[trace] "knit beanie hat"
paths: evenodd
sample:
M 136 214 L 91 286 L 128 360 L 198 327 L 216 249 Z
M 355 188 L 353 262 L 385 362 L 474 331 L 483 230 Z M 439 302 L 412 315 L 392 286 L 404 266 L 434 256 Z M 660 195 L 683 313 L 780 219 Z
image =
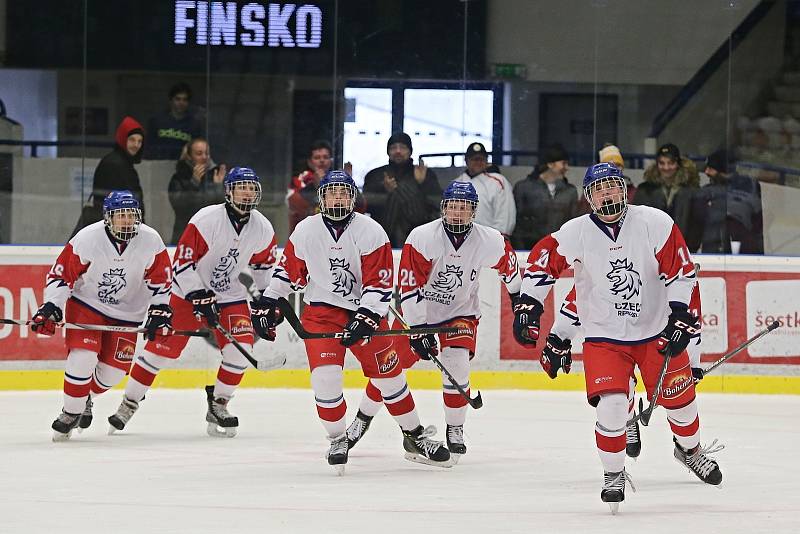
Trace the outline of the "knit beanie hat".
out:
M 409 151 L 413 154 L 413 148 L 411 139 L 409 135 L 404 132 L 394 132 L 390 137 L 387 143 L 387 154 L 389 149 L 392 144 L 399 143 L 404 145 L 408 147 Z

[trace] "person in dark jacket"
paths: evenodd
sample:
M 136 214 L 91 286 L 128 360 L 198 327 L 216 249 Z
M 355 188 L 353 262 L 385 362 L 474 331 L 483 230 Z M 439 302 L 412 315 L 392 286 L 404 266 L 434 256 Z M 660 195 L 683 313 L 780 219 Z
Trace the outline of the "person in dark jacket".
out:
M 510 241 L 516 250 L 530 250 L 534 244 L 547 235 L 559 229 L 564 223 L 577 215 L 578 194 L 575 187 L 567 182 L 566 175 L 569 168 L 567 152 L 561 146 L 555 145 L 545 150 L 539 163 L 532 173 L 514 185 L 513 191 L 516 208 L 516 224 Z
M 695 165 L 690 159 L 681 156 L 680 151 L 676 145 L 669 143 L 660 147 L 657 153 L 656 162 L 647 168 L 644 173 L 644 180 L 637 188 L 636 195 L 631 204 L 650 206 L 661 210 L 670 215 L 684 236 L 689 232 L 689 219 L 693 194 L 699 186 L 699 174 Z
M 133 165 L 141 162 L 144 137 L 144 131 L 140 123 L 130 116 L 126 116 L 122 120 L 115 133 L 115 140 L 116 144 L 113 150 L 101 159 L 94 173 L 92 193 L 82 211 L 79 220 L 70 237 L 74 236 L 78 231 L 92 223 L 102 220 L 103 216 L 103 200 L 112 190 L 127 190 L 132 192 L 139 202 L 143 220 L 144 222 L 145 209 L 139 177 Z
M 691 229 L 687 237 L 687 244 L 692 252 L 700 250 L 704 253 L 731 254 L 732 253 L 763 254 L 763 220 L 760 185 L 756 180 L 736 173 L 734 162 L 728 150 L 720 149 L 708 156 L 704 173 L 710 178 L 710 183 L 696 191 L 693 197 L 691 215 Z
M 168 160 L 175 160 L 179 158 L 185 144 L 192 139 L 204 135 L 201 121 L 191 106 L 192 92 L 191 88 L 186 82 L 179 82 L 171 87 L 168 94 L 169 108 L 149 119 L 147 131 L 148 143 L 144 155 L 145 159 Z
M 402 131 L 392 134 L 387 143 L 388 165 L 372 169 L 365 177 L 363 190 L 368 210 L 373 218 L 386 230 L 393 248 L 401 248 L 412 229 L 439 217 L 439 207 L 442 191 L 435 173 L 426 167 L 422 161 L 415 166 L 412 158 L 413 148 L 410 136 Z
M 168 244 L 176 244 L 192 216 L 200 209 L 212 204 L 221 203 L 224 197 L 224 190 L 223 183 L 226 172 L 226 166 L 222 164 L 216 167 L 211 160 L 209 144 L 205 138 L 199 137 L 190 141 L 183 149 L 181 158 L 176 164 L 176 171 L 168 184 L 169 200 L 175 214 L 172 236 Z

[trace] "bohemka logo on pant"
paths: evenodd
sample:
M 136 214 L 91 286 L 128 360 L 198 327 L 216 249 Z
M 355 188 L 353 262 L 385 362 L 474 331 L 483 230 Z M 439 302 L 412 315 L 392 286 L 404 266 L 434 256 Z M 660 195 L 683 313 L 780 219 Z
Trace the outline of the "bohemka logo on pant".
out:
M 232 335 L 244 335 L 253 333 L 252 323 L 248 317 L 241 315 L 229 315 L 229 330 Z
M 386 374 L 392 371 L 399 363 L 399 357 L 397 351 L 392 348 L 394 347 L 390 344 L 387 348 L 376 353 L 375 356 L 378 370 L 380 374 Z
M 114 359 L 121 362 L 132 362 L 135 352 L 136 343 L 124 338 L 119 338 L 117 341 L 117 345 L 114 352 Z

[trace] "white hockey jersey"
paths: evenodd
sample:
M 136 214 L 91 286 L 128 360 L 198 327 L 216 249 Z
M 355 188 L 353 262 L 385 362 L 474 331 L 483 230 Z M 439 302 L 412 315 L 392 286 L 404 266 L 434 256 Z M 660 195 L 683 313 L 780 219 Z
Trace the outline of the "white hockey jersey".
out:
M 669 302 L 675 302 L 688 306 L 696 278 L 694 266 L 680 231 L 669 216 L 659 210 L 645 206 L 629 206 L 624 219 L 616 225 L 610 227 L 589 214 L 570 220 L 559 230 L 539 241 L 530 253 L 522 284 L 522 292 L 543 302 L 560 273 L 570 266 L 574 267 L 577 305 L 587 340 L 634 344 L 653 339 L 663 330 L 670 312 Z
M 516 254 L 510 245 L 497 230 L 475 223 L 461 244 L 456 248 L 444 229 L 441 218 L 415 228 L 409 235 L 402 251 L 399 274 L 402 307 L 405 321 L 412 325 L 437 324 L 459 317 L 480 317 L 479 286 L 479 271 L 486 267 L 497 270 L 511 294 L 520 291 L 521 280 Z
M 237 230 L 229 216 L 224 204 L 216 204 L 201 209 L 191 218 L 177 245 L 173 263 L 174 277 L 173 292 L 180 297 L 196 290 L 205 289 L 213 291 L 219 304 L 248 301 L 248 291 L 237 278 L 247 264 L 252 268 L 257 289 L 262 292 L 268 285 L 276 259 L 277 246 L 273 227 L 267 218 L 258 211 L 253 210 L 247 223 Z
M 321 213 L 308 217 L 299 223 L 290 237 L 284 249 L 282 258 L 274 273 L 266 295 L 275 298 L 286 297 L 292 291 L 305 287 L 304 303 L 323 303 L 350 310 L 364 307 L 382 316 L 387 314 L 393 290 L 393 260 L 391 246 L 385 231 L 377 222 L 362 214 L 353 213 L 352 217 L 340 233 L 324 221 Z
M 63 310 L 67 300 L 71 297 L 109 318 L 139 324 L 144 320 L 149 304 L 168 304 L 172 277 L 168 254 L 161 238 L 155 230 L 145 224 L 141 224 L 137 235 L 124 246 L 121 253 L 106 231 L 104 222 L 100 221 L 83 228 L 65 246 L 47 276 L 44 301 L 53 303 Z

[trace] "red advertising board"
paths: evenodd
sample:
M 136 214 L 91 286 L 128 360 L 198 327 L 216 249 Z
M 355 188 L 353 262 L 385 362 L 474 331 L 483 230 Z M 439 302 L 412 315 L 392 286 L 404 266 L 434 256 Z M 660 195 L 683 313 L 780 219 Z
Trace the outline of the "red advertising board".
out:
M 28 320 L 42 303 L 42 299 L 45 277 L 50 267 L 49 265 L 33 265 L 16 264 L 12 265 L 0 265 L 0 308 L 5 318 L 20 320 Z M 67 356 L 63 338 L 63 329 L 58 329 L 56 335 L 51 337 L 35 334 L 27 327 L 7 325 L 0 325 L 0 360 L 50 360 L 63 359 Z

